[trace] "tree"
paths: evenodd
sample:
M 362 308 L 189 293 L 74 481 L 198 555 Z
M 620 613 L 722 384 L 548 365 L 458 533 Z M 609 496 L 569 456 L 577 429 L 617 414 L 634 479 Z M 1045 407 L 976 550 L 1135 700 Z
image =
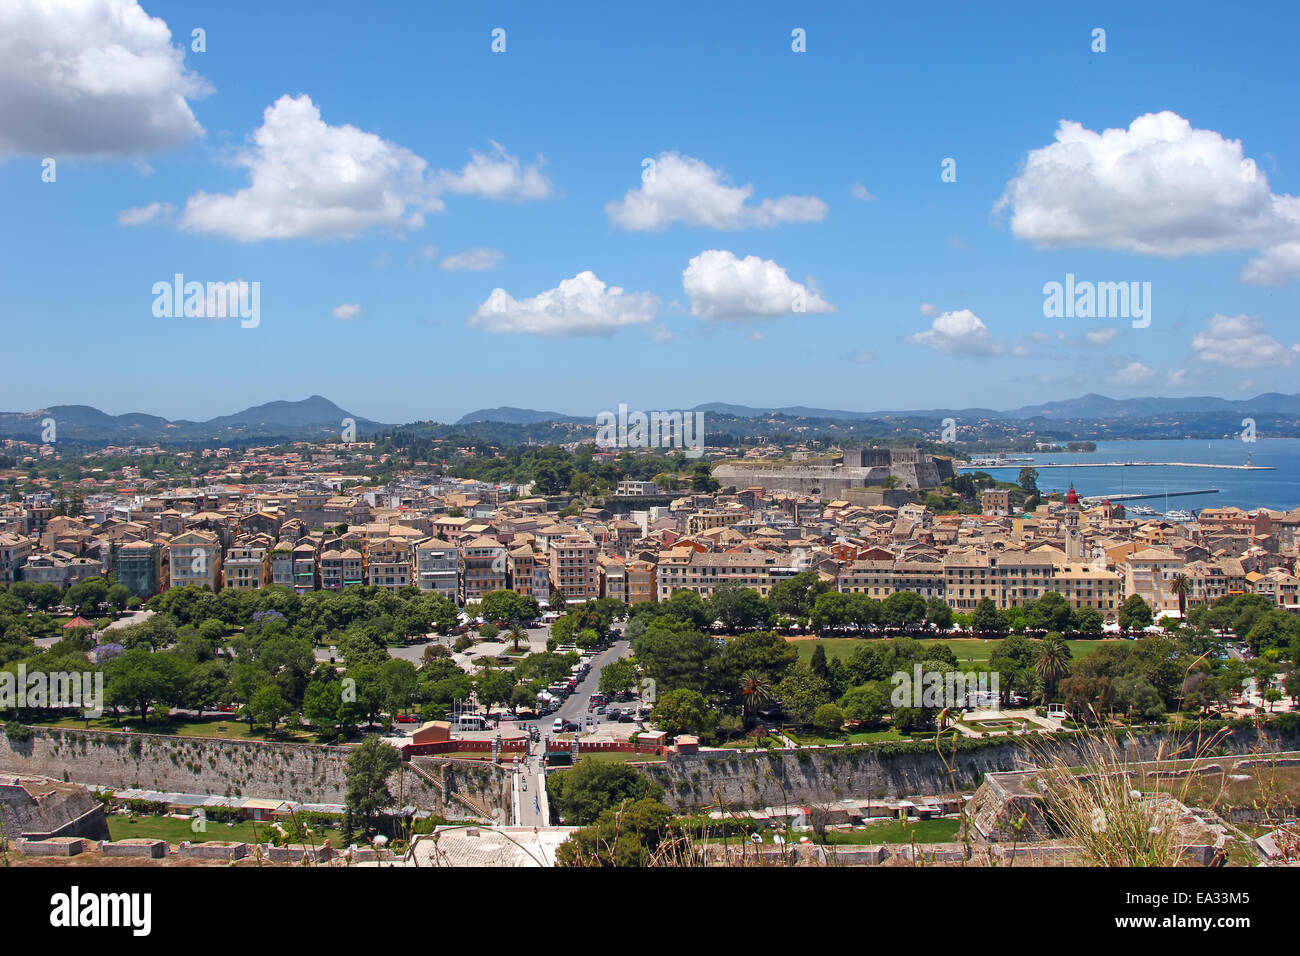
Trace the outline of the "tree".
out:
M 257 690 L 247 705 L 251 725 L 267 723 L 272 734 L 280 719 L 289 711 L 289 706 L 275 683 L 268 681 Z
M 798 666 L 790 671 L 776 687 L 776 695 L 781 701 L 785 712 L 798 723 L 805 724 L 810 723 L 817 707 L 830 701 L 830 689 L 827 681 L 813 674 L 810 669 L 804 666 Z
M 1045 684 L 1047 696 L 1052 696 L 1057 682 L 1069 672 L 1069 662 L 1071 658 L 1071 652 L 1059 633 L 1050 633 L 1043 640 L 1035 666 L 1036 672 Z
M 1019 472 L 1017 483 L 1027 496 L 1039 496 L 1039 491 L 1037 485 L 1037 480 L 1039 476 L 1039 472 L 1034 468 L 1030 467 L 1023 467 Z
M 1170 590 L 1177 595 L 1179 602 L 1179 620 L 1186 620 L 1187 602 L 1188 595 L 1193 591 L 1193 585 L 1191 579 L 1179 571 L 1170 582 Z
M 816 571 L 803 571 L 772 586 L 768 595 L 768 604 L 773 612 L 795 618 L 806 618 L 810 616 L 817 596 L 830 590 L 830 584 L 822 580 Z
M 577 830 L 557 849 L 556 856 L 558 866 L 644 867 L 651 863 L 656 852 L 671 833 L 671 822 L 675 812 L 653 798 L 627 802 L 603 812 L 594 824 Z
M 980 635 L 996 634 L 1006 632 L 1005 620 L 1001 612 L 991 598 L 985 597 L 978 602 L 972 616 L 971 627 L 975 634 Z
M 1126 632 L 1132 632 L 1141 631 L 1152 624 L 1153 619 L 1151 608 L 1139 594 L 1132 594 L 1122 603 L 1118 617 L 1119 626 Z
M 812 723 L 815 730 L 823 736 L 833 736 L 839 734 L 845 719 L 844 713 L 834 703 L 826 703 L 817 707 L 813 715 Z
M 489 670 L 477 678 L 475 683 L 478 699 L 486 705 L 490 714 L 493 703 L 504 703 L 510 699 L 514 681 L 512 677 L 508 672 L 501 670 Z
M 369 737 L 348 757 L 345 769 L 345 804 L 349 812 L 367 825 L 378 816 L 379 812 L 394 802 L 387 780 L 401 765 L 401 756 L 397 750 L 375 737 Z
M 818 643 L 813 652 L 809 666 L 812 673 L 819 678 L 826 679 L 828 670 L 825 648 L 824 644 Z
M 651 719 L 654 725 L 671 737 L 686 734 L 705 736 L 712 734 L 717 725 L 719 715 L 709 704 L 706 698 L 698 691 L 687 689 L 669 690 L 660 695 L 651 713 Z
M 761 596 L 753 589 L 734 582 L 728 582 L 717 587 L 707 605 L 707 612 L 710 619 L 722 623 L 727 631 L 732 632 L 743 631 L 766 624 L 770 613 Z
M 1073 611 L 1065 597 L 1056 592 L 1048 591 L 1026 607 L 1028 626 L 1037 631 L 1052 631 L 1059 632 L 1068 630 L 1072 619 Z
M 839 700 L 838 705 L 845 718 L 867 724 L 880 724 L 889 711 L 891 688 L 890 683 L 883 681 L 874 681 L 869 683 L 853 687 Z
M 627 690 L 634 686 L 637 681 L 637 668 L 634 662 L 628 658 L 621 658 L 607 664 L 601 671 L 598 683 L 598 692 L 608 695 Z
M 548 775 L 547 790 L 552 803 L 566 824 L 581 826 L 595 822 L 603 812 L 628 801 L 645 799 L 660 800 L 664 794 L 664 787 L 627 764 L 600 763 L 589 758 L 581 760 L 573 769 Z
M 1075 611 L 1072 623 L 1075 631 L 1082 634 L 1098 634 L 1103 631 L 1104 623 L 1104 618 L 1101 611 L 1091 606 L 1082 606 Z
M 149 707 L 156 703 L 175 703 L 182 697 L 186 673 L 183 663 L 173 656 L 153 653 L 141 648 L 127 651 L 110 661 L 105 670 L 105 694 L 109 703 L 115 706 L 127 705 L 135 707 L 142 721 L 146 720 Z
M 770 702 L 772 697 L 772 686 L 766 677 L 760 671 L 748 670 L 742 676 L 740 682 L 743 715 L 746 725 L 751 721 L 756 713 Z

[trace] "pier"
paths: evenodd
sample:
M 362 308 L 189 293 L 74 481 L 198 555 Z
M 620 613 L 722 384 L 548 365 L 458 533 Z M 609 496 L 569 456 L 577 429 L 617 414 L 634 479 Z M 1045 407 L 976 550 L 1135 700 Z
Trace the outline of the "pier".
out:
M 1266 470 L 1276 470 L 1276 466 L 1266 466 L 1250 464 L 1225 464 L 1182 462 L 1119 461 L 1115 462 L 1034 463 L 1019 465 L 1012 464 L 1002 465 L 972 465 L 967 462 L 958 464 L 959 469 L 972 470 L 986 470 L 999 468 L 1010 469 L 1021 467 L 1031 467 L 1037 470 L 1057 468 L 1148 467 L 1169 467 L 1214 469 L 1247 471 Z
M 1118 502 L 1151 499 L 1159 499 L 1220 493 L 1218 489 L 1204 489 L 1206 490 L 1183 491 L 1174 491 L 1154 493 L 1117 493 L 1119 494 L 1081 496 L 1081 500 L 1087 502 L 1101 502 L 1105 501 Z

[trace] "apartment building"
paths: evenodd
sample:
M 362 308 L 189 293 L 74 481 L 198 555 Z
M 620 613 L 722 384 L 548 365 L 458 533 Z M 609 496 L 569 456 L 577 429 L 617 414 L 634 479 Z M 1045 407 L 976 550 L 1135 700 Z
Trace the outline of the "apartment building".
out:
M 943 560 L 945 593 L 948 604 L 955 611 L 964 613 L 973 611 L 980 601 L 987 597 L 992 599 L 1001 606 L 1000 582 L 995 571 L 992 556 L 986 552 L 969 550 L 962 552 L 950 552 Z
M 714 553 L 680 549 L 686 551 L 685 560 L 661 560 L 658 569 L 658 589 L 660 601 L 665 601 L 679 589 L 692 590 L 707 600 L 722 583 L 733 583 L 756 590 L 762 596 L 766 597 L 773 582 L 770 571 L 777 566 L 777 555 L 763 551 Z M 674 557 L 677 549 L 669 557 Z
M 321 589 L 338 591 L 350 586 L 365 584 L 365 559 L 362 552 L 352 547 L 343 548 L 322 550 L 318 560 Z
M 178 535 L 171 540 L 169 548 L 169 587 L 176 588 L 192 585 L 201 588 L 206 587 L 213 591 L 220 590 L 222 577 L 222 549 L 217 535 L 211 531 L 191 530 Z
M 628 604 L 626 569 L 622 561 L 615 557 L 600 555 L 597 560 L 600 589 L 599 590 L 600 597 L 613 599 Z
M 29 555 L 33 552 L 34 544 L 32 538 L 12 533 L 0 534 L 0 582 L 12 582 L 18 579 L 19 570 L 26 564 Z
M 508 560 L 507 549 L 498 540 L 485 536 L 480 536 L 464 543 L 460 551 L 461 603 L 481 600 L 484 595 L 493 590 L 506 589 L 508 582 Z
M 635 559 L 625 563 L 627 601 L 628 605 L 657 601 L 656 563 L 647 560 Z
M 223 563 L 223 587 L 239 590 L 249 590 L 263 587 L 271 582 L 271 554 L 270 549 L 264 540 L 238 542 L 226 553 Z
M 318 562 L 320 546 L 315 538 L 308 536 L 299 540 L 292 551 L 292 573 L 293 587 L 296 593 L 304 593 L 319 589 L 320 581 Z
M 1042 597 L 1047 591 L 1054 590 L 1054 564 L 1050 555 L 1036 552 L 1002 552 L 990 561 L 990 577 L 998 593 L 995 597 L 999 607 L 1003 609 L 1015 606 L 1023 606 Z
M 550 560 L 550 574 L 552 587 L 563 595 L 566 601 L 582 601 L 600 597 L 600 587 L 597 568 L 598 545 L 590 538 L 584 535 L 568 534 L 550 540 L 549 552 Z
M 415 545 L 414 585 L 422 591 L 435 593 L 454 602 L 458 601 L 460 594 L 460 552 L 457 546 L 441 538 L 434 538 Z
M 407 537 L 387 537 L 371 544 L 368 554 L 366 577 L 367 584 L 395 591 L 412 585 L 413 548 Z
M 1142 597 L 1157 617 L 1163 612 L 1178 612 L 1179 600 L 1169 585 L 1180 572 L 1184 564 L 1183 559 L 1170 550 L 1148 548 L 1132 553 L 1127 557 L 1124 567 L 1126 596 L 1136 594 Z
M 31 555 L 21 570 L 21 580 L 34 584 L 49 583 L 64 589 L 88 577 L 101 576 L 103 572 L 103 564 L 98 560 L 76 557 L 68 553 L 56 551 L 55 552 Z
M 1062 595 L 1072 608 L 1092 607 L 1100 611 L 1106 620 L 1115 620 L 1123 600 L 1124 578 L 1118 571 L 1085 563 L 1068 563 L 1055 569 L 1050 589 Z
M 622 480 L 617 484 L 616 495 L 623 497 L 653 497 L 661 494 L 659 486 L 653 481 Z
M 294 578 L 294 543 L 287 540 L 281 540 L 275 544 L 270 551 L 271 573 L 271 584 L 292 589 L 295 583 Z
M 115 549 L 114 560 L 114 572 L 117 582 L 128 588 L 132 594 L 144 598 L 160 593 L 167 586 L 162 547 L 154 541 L 136 541 L 122 544 Z

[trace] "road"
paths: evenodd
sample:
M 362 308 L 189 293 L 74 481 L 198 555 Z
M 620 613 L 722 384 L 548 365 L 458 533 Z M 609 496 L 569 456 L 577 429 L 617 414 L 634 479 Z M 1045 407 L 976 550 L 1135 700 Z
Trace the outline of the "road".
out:
M 591 695 L 597 692 L 601 670 L 615 660 L 630 655 L 630 643 L 618 639 L 593 659 L 588 674 L 555 714 L 534 721 L 522 722 L 521 726 L 529 727 L 536 726 L 540 729 L 539 739 L 531 744 L 527 759 L 514 776 L 513 787 L 516 826 L 549 826 L 549 807 L 545 790 L 544 751 L 554 718 L 578 720 L 586 717 Z

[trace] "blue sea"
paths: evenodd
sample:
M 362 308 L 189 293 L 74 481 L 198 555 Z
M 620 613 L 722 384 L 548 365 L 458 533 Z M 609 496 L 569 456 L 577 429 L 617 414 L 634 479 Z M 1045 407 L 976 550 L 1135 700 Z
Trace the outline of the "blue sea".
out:
M 1175 467 L 1112 467 L 1040 468 L 1037 486 L 1045 492 L 1066 490 L 1072 483 L 1081 496 L 1145 493 L 1163 496 L 1165 492 L 1217 490 L 1217 493 L 1170 497 L 1168 508 L 1192 511 L 1203 508 L 1235 506 L 1248 510 L 1263 507 L 1284 510 L 1300 507 L 1300 437 L 1244 442 L 1238 439 L 1117 441 L 1098 442 L 1095 453 L 1014 453 L 1014 457 L 1033 457 L 1033 463 L 1018 463 L 1002 468 L 974 468 L 961 471 L 984 471 L 1003 481 L 1016 481 L 1021 468 L 1060 463 L 1128 461 L 1245 464 L 1249 453 L 1252 464 L 1276 466 L 1274 471 L 1252 471 Z M 1133 502 L 1165 511 L 1164 498 Z

